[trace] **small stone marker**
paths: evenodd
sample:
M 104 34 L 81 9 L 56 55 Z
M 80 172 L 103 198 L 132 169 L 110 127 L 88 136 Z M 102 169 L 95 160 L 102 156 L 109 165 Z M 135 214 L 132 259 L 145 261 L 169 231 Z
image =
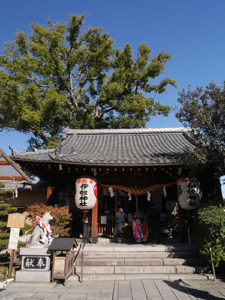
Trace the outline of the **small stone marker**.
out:
M 20 248 L 20 254 L 22 258 L 21 270 L 17 271 L 16 274 L 16 282 L 36 282 L 34 283 L 40 282 L 38 283 L 45 282 L 50 282 L 51 277 L 50 264 L 50 255 L 48 252 L 48 248 Z

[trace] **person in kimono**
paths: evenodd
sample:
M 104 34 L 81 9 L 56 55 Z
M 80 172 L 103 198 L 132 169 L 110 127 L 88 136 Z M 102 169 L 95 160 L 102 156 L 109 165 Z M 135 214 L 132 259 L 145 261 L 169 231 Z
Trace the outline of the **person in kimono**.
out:
M 117 235 L 120 236 L 124 233 L 125 227 L 125 214 L 123 210 L 124 209 L 120 207 L 116 213 L 116 227 Z
M 143 238 L 142 225 L 140 219 L 137 218 L 137 216 L 134 216 L 133 219 L 133 235 L 135 239 L 136 242 L 139 243 L 143 242 Z
M 148 240 L 148 223 L 143 219 L 141 224 L 142 226 L 143 240 L 143 242 L 147 242 Z

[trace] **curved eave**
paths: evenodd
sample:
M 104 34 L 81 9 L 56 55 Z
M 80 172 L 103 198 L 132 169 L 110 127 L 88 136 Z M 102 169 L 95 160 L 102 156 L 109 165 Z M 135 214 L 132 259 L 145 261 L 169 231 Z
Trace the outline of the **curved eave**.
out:
M 14 160 L 18 162 L 22 162 L 26 163 L 26 162 L 38 164 L 57 164 L 72 165 L 77 166 L 75 165 L 81 166 L 85 165 L 86 166 L 110 166 L 114 167 L 118 166 L 122 167 L 123 166 L 131 167 L 133 166 L 137 166 L 141 167 L 141 166 L 145 167 L 150 166 L 171 166 L 175 165 L 177 166 L 183 164 L 180 162 L 167 162 L 163 161 L 161 162 L 157 162 L 147 163 L 149 162 L 143 163 L 145 162 L 141 163 L 133 162 L 135 163 L 113 162 L 101 162 L 97 163 L 95 162 L 79 161 L 75 161 L 73 162 L 61 160 L 47 161 L 31 160 L 33 161 L 26 159 L 16 159 Z

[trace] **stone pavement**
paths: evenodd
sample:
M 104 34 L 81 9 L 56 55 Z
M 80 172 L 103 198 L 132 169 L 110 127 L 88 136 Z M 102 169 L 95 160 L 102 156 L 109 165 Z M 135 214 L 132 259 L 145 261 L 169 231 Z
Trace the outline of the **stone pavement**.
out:
M 142 280 L 120 281 L 89 281 L 81 283 L 68 280 L 65 286 L 61 284 L 52 283 L 48 284 L 18 283 L 9 283 L 6 288 L 0 291 L 0 300 L 14 300 L 18 299 L 23 300 L 61 299 L 66 300 L 95 300 L 99 299 L 106 300 L 186 300 L 194 300 L 198 299 L 211 300 L 219 300 L 225 299 L 225 283 L 220 281 L 215 282 L 210 280 L 194 281 L 184 281 L 178 280 L 174 281 L 160 280 Z

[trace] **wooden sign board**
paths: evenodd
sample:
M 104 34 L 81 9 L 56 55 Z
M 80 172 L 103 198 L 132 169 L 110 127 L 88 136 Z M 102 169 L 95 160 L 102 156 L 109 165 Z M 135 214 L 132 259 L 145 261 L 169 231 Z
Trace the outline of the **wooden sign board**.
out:
M 9 240 L 8 249 L 14 250 L 17 249 L 17 248 L 19 237 L 20 228 L 10 228 L 10 236 Z
M 8 220 L 7 227 L 19 228 L 23 228 L 25 223 L 25 215 L 19 213 L 15 213 L 13 214 L 9 214 L 8 216 Z

